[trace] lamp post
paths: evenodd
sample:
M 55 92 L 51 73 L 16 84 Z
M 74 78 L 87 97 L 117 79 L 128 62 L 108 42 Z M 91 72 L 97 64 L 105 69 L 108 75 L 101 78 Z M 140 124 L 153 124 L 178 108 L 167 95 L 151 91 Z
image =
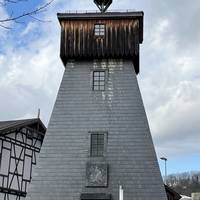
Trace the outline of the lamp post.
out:
M 165 161 L 165 183 L 166 185 L 167 173 L 167 158 L 165 157 L 161 157 L 160 159 Z

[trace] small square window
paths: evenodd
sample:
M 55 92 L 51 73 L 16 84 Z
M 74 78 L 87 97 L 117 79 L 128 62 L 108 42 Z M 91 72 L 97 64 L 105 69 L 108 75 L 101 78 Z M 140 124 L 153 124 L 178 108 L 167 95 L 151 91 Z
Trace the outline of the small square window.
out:
M 95 24 L 95 28 L 94 26 L 95 29 L 94 30 L 95 36 L 104 36 L 105 34 L 105 25 L 103 24 Z
M 93 90 L 96 91 L 104 91 L 105 89 L 105 71 L 94 71 L 93 74 Z
M 91 141 L 90 152 L 92 157 L 99 157 L 104 156 L 104 140 L 105 134 L 103 133 L 92 133 L 91 136 Z

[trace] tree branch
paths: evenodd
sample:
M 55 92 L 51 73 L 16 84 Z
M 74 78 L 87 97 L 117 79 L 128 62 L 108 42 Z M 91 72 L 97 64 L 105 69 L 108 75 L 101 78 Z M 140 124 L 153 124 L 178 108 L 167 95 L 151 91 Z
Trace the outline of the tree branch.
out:
M 11 28 L 3 25 L 1 24 L 0 23 L 0 27 L 10 30 Z
M 26 1 L 26 2 L 30 0 L 2 0 L 0 2 L 0 6 L 4 7 L 8 5 L 9 4 L 16 4 L 21 2 L 25 2 Z
M 11 13 L 9 17 L 4 19 L 0 19 L 0 26 L 4 28 L 9 28 L 3 24 L 13 21 L 16 22 L 18 21 L 16 20 L 18 20 L 25 17 L 30 17 L 36 20 L 43 22 L 46 22 L 35 17 L 33 17 L 33 16 L 38 14 L 44 11 L 46 11 L 46 8 L 55 0 L 50 0 L 50 1 L 43 5 L 39 7 L 34 10 L 27 12 L 23 12 L 22 14 L 15 16 L 14 17 L 12 12 L 12 15 Z M 4 3 L 18 3 L 22 1 L 29 1 L 27 0 L 4 0 Z M 1 2 L 0 2 L 1 5 L 3 3 Z

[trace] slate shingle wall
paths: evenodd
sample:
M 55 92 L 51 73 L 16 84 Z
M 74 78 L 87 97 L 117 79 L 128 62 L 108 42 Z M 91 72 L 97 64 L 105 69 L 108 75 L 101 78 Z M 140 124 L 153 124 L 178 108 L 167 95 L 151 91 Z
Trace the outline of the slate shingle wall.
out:
M 94 193 L 111 193 L 114 200 L 118 200 L 119 184 L 123 184 L 125 200 L 165 200 L 166 198 L 162 181 L 149 129 L 148 124 L 132 62 L 127 60 L 111 60 L 98 62 L 96 61 L 73 62 L 67 64 L 61 85 L 53 111 L 46 136 L 43 145 L 38 165 L 33 173 L 33 178 L 29 192 L 28 200 L 79 200 L 81 193 L 89 192 Z M 108 132 L 107 147 L 106 157 L 101 160 L 109 164 L 109 184 L 107 188 L 85 188 L 86 182 L 85 176 L 86 172 L 86 162 L 90 160 L 89 153 L 89 131 L 103 131 Z M 95 69 L 102 69 L 106 69 L 106 88 L 105 92 L 92 91 L 92 71 Z

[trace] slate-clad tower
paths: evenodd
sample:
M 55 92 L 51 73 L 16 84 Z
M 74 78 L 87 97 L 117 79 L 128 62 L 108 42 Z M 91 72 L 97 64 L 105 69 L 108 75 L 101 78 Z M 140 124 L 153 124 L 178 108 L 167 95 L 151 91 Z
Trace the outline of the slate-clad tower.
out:
M 40 156 L 40 159 L 33 176 L 32 185 L 29 191 L 29 200 L 35 200 L 119 200 L 119 191 L 124 200 L 165 200 L 166 198 L 150 132 L 138 85 L 136 76 L 139 72 L 139 46 L 143 40 L 143 12 L 104 12 L 112 1 L 108 0 L 100 1 L 95 1 L 103 13 L 79 13 L 57 14 L 61 27 L 61 58 L 65 67 L 64 76 L 58 94 Z

